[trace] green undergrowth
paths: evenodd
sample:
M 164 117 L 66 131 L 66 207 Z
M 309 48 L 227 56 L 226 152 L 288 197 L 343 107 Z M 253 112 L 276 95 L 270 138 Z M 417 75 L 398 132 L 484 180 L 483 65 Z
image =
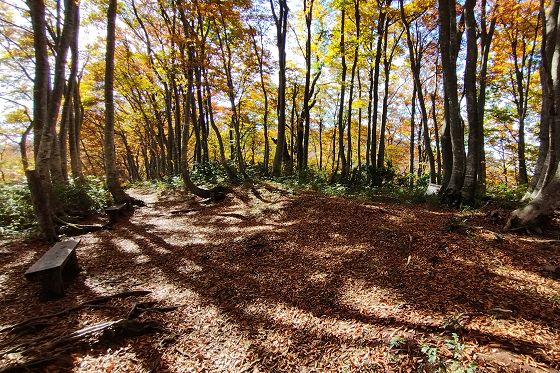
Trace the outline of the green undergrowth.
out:
M 10 184 L 0 184 L 0 236 L 7 237 L 13 237 L 23 235 L 34 235 L 37 231 L 37 225 L 32 203 L 30 192 L 26 183 L 22 182 Z M 69 216 L 78 217 L 85 217 L 97 213 L 102 212 L 105 207 L 111 203 L 111 197 L 101 179 L 93 176 L 87 176 L 82 179 L 70 179 L 67 185 L 55 185 L 53 189 L 55 196 L 62 205 L 64 210 Z
M 275 180 L 295 191 L 315 191 L 334 196 L 354 197 L 371 200 L 393 200 L 404 203 L 421 203 L 438 204 L 437 196 L 425 194 L 429 183 L 429 175 L 399 174 L 389 165 L 387 167 L 368 173 L 364 167 L 361 171 L 354 171 L 348 180 L 333 180 L 331 176 L 324 173 L 311 173 L 300 176 L 292 176 L 280 178 Z
M 0 236 L 8 237 L 29 232 L 33 232 L 36 228 L 35 217 L 32 205 L 30 191 L 25 183 L 17 183 L 15 184 L 0 184 Z

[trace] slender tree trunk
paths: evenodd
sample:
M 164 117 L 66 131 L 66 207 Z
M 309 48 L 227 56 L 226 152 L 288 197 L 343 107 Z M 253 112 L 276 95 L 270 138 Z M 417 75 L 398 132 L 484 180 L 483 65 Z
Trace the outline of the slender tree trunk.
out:
M 410 22 L 407 21 L 404 11 L 404 7 L 403 0 L 400 0 L 400 7 L 401 19 L 403 23 L 407 38 L 407 43 L 409 52 L 410 64 L 415 87 L 417 92 L 421 115 L 421 124 L 424 134 L 424 147 L 428 159 L 430 174 L 430 181 L 434 184 L 436 181 L 436 175 L 434 155 L 432 149 L 429 134 L 428 121 L 428 117 L 422 84 L 420 79 L 421 61 L 421 53 L 416 52 L 415 50 L 411 33 Z
M 390 74 L 392 62 L 396 48 L 400 39 L 402 32 L 393 40 L 393 45 L 390 51 L 387 51 L 387 47 L 388 31 L 386 31 L 384 37 L 383 49 L 387 52 L 384 53 L 384 94 L 382 106 L 382 119 L 379 138 L 379 147 L 377 163 L 377 167 L 380 168 L 384 167 L 385 161 L 385 135 L 388 111 L 389 83 L 390 85 Z
M 338 130 L 339 134 L 338 141 L 338 145 L 339 149 L 338 154 L 341 164 L 341 178 L 346 179 L 348 175 L 348 169 L 344 146 L 344 111 L 345 101 L 346 79 L 347 67 L 346 63 L 345 50 L 345 13 L 344 4 L 342 4 L 341 15 L 340 42 L 341 64 L 342 64 L 341 75 L 341 80 L 340 95 L 338 117 Z
M 476 0 L 466 0 L 464 8 L 467 43 L 466 68 L 465 69 L 464 83 L 469 127 L 468 144 L 468 154 L 466 160 L 466 171 L 464 177 L 464 182 L 461 193 L 464 200 L 470 203 L 474 202 L 477 185 L 477 180 L 480 158 L 480 140 L 479 136 L 480 132 L 479 128 L 480 124 L 478 116 L 478 106 L 477 101 L 476 78 L 477 62 L 478 58 L 477 54 L 478 50 L 477 41 L 477 26 L 474 11 Z
M 258 62 L 259 68 L 259 73 L 260 83 L 261 89 L 263 93 L 264 102 L 263 125 L 264 149 L 264 155 L 263 159 L 264 167 L 264 172 L 267 176 L 269 172 L 270 154 L 270 148 L 268 130 L 268 119 L 269 111 L 268 92 L 266 88 L 264 77 L 264 64 L 262 54 L 259 50 L 256 41 L 254 33 L 252 33 L 252 40 L 255 53 Z M 261 34 L 261 51 L 263 47 L 262 38 Z
M 442 164 L 441 159 L 440 140 L 439 129 L 436 111 L 436 101 L 437 85 L 436 81 L 434 92 L 431 97 L 432 103 L 432 116 L 434 127 L 434 131 L 436 146 L 436 161 L 437 167 L 436 180 L 437 184 L 441 185 L 442 181 Z
M 373 81 L 373 87 L 369 87 L 372 92 L 373 90 L 373 106 L 371 136 L 370 160 L 373 167 L 377 165 L 376 161 L 377 149 L 377 129 L 378 117 L 379 95 L 379 81 L 381 58 L 383 54 L 383 45 L 384 35 L 388 30 L 388 23 L 386 11 L 381 9 L 378 21 L 377 34 L 376 49 L 374 62 Z M 387 0 L 387 6 L 390 5 L 391 0 Z
M 286 145 L 285 137 L 286 117 L 286 48 L 287 20 L 289 9 L 286 0 L 278 0 L 278 11 L 275 10 L 274 0 L 270 0 L 271 9 L 276 27 L 278 53 L 279 55 L 279 73 L 278 96 L 277 102 L 278 124 L 278 136 L 273 165 L 273 176 L 280 176 L 282 170 L 283 156 Z
M 354 94 L 354 83 L 356 74 L 356 70 L 358 62 L 359 49 L 360 45 L 360 16 L 359 0 L 354 0 L 354 11 L 356 31 L 356 44 L 354 48 L 354 54 L 351 71 L 351 76 L 349 94 L 348 104 L 347 125 L 347 159 L 348 169 L 347 173 L 349 173 L 353 165 L 352 160 L 353 160 L 352 149 L 352 109 Z
M 486 97 L 487 75 L 487 70 L 490 48 L 496 24 L 496 18 L 494 15 L 488 29 L 486 23 L 486 0 L 483 0 L 481 7 L 481 26 L 480 37 L 481 59 L 479 77 L 478 109 L 479 129 L 480 146 L 479 153 L 480 159 L 478 173 L 478 185 L 480 189 L 480 193 L 483 194 L 486 192 L 486 158 L 484 134 L 484 127 L 485 107 Z
M 410 133 L 409 156 L 409 172 L 412 176 L 414 173 L 414 160 L 415 138 L 415 120 L 416 100 L 416 96 L 417 90 L 416 85 L 413 85 L 412 106 L 411 110 L 410 127 Z M 410 184 L 411 188 L 413 185 L 413 179 L 411 176 Z

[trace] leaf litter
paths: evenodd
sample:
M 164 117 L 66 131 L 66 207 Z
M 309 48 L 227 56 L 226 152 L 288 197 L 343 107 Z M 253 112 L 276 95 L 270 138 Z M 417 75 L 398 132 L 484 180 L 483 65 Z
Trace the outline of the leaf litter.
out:
M 539 237 L 500 232 L 500 221 L 485 210 L 465 213 L 421 205 L 408 205 L 334 197 L 308 192 L 296 194 L 269 185 L 254 190 L 239 188 L 224 201 L 207 205 L 195 198 L 179 194 L 136 191 L 135 196 L 149 203 L 109 230 L 84 235 L 77 251 L 82 272 L 67 286 L 65 298 L 47 301 L 40 299 L 38 286 L 24 280 L 23 272 L 49 248 L 40 242 L 15 241 L 2 244 L 0 292 L 0 369 L 35 369 L 41 371 L 109 372 L 211 372 L 438 371 L 502 371 L 557 372 L 560 368 L 560 282 L 554 271 L 560 264 L 560 247 L 554 233 Z M 134 320 L 134 332 L 118 333 L 109 327 L 126 324 L 129 317 Z M 53 341 L 65 341 L 63 348 L 53 348 Z M 129 296 L 111 296 L 141 290 Z

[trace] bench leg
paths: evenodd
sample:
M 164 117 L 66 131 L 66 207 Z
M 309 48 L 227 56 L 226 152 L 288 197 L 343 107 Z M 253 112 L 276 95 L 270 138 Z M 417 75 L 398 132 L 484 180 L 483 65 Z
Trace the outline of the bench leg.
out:
M 40 279 L 44 295 L 49 296 L 64 296 L 64 288 L 62 272 L 59 268 L 55 270 L 49 271 L 43 275 L 41 279 Z
M 71 272 L 72 275 L 76 275 L 79 273 L 80 269 L 79 264 L 77 258 L 76 252 L 74 250 L 71 255 L 67 264 L 68 267 L 68 271 Z

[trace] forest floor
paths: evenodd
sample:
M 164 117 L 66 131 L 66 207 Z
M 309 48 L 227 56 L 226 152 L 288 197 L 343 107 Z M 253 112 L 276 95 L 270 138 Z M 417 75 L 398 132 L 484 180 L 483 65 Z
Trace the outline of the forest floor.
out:
M 28 241 L 4 242 L 0 247 L 0 368 L 25 363 L 42 371 L 111 372 L 234 372 L 351 371 L 369 372 L 452 371 L 557 372 L 560 368 L 560 250 L 559 233 L 549 232 L 539 236 L 500 232 L 507 212 L 490 208 L 463 212 L 435 207 L 327 196 L 310 192 L 296 193 L 268 184 L 255 188 L 238 188 L 223 201 L 206 205 L 199 199 L 176 192 L 132 191 L 147 204 L 110 229 L 83 235 L 77 250 L 81 271 L 59 300 L 40 300 L 38 285 L 24 280 L 23 272 L 49 248 L 44 243 Z M 135 319 L 134 330 L 123 331 L 102 322 Z M 98 297 L 139 289 L 150 291 L 106 299 Z M 63 310 L 59 315 L 35 319 L 13 329 L 14 324 Z

